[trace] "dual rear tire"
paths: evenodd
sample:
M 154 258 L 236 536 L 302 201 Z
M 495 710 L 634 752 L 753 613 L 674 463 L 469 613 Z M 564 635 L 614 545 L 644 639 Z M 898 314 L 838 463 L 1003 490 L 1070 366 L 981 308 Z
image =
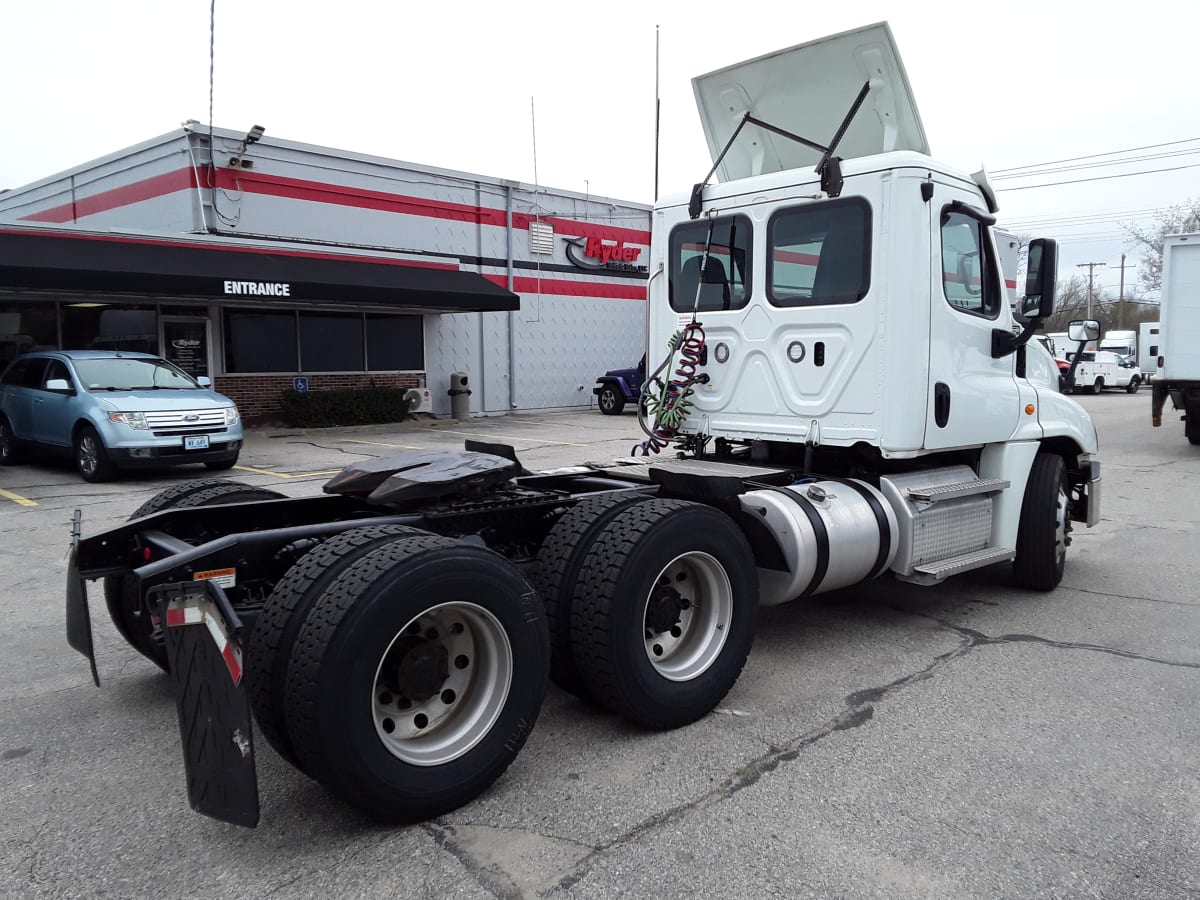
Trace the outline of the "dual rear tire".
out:
M 250 639 L 246 670 L 251 706 L 265 736 L 278 751 L 351 805 L 382 821 L 411 822 L 438 816 L 471 800 L 498 778 L 519 752 L 536 720 L 545 693 L 549 655 L 545 617 L 533 589 L 513 565 L 492 551 L 440 536 L 392 526 L 372 526 L 343 533 L 305 554 L 276 586 Z
M 757 577 L 753 554 L 739 527 L 726 514 L 700 503 L 619 496 L 604 500 L 584 501 L 561 518 L 542 546 L 536 578 L 551 621 L 552 678 L 567 690 L 600 704 L 644 727 L 665 729 L 683 726 L 707 714 L 722 700 L 738 678 L 751 648 L 757 597 Z

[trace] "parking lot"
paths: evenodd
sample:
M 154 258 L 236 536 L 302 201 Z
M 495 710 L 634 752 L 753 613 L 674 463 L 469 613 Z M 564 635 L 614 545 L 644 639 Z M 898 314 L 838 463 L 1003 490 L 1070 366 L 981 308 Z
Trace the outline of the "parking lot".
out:
M 1160 898 L 1200 896 L 1200 544 L 1200 448 L 1189 445 L 1175 416 L 1151 429 L 1148 392 L 1079 397 L 1100 428 L 1104 486 L 1102 523 L 1076 531 L 1062 587 L 1048 595 L 1016 590 L 1004 565 L 925 589 L 888 580 L 760 612 L 756 644 L 740 680 L 718 710 L 692 726 L 666 734 L 641 731 L 552 687 L 533 735 L 508 772 L 475 802 L 438 820 L 409 828 L 382 828 L 358 817 L 257 742 L 263 822 L 253 832 L 202 818 L 187 807 L 173 698 L 165 677 L 118 638 L 92 588 L 100 688 L 63 637 L 63 580 L 72 511 L 82 509 L 85 535 L 121 521 L 153 493 L 190 477 L 232 477 L 294 495 L 309 493 L 346 463 L 411 447 L 460 447 L 470 437 L 513 444 L 529 469 L 625 456 L 639 434 L 632 414 L 609 418 L 594 411 L 311 431 L 253 431 L 234 472 L 176 469 L 86 485 L 65 462 L 0 469 L 0 595 L 5 625 L 0 635 L 0 784 L 3 897 L 1064 897 Z

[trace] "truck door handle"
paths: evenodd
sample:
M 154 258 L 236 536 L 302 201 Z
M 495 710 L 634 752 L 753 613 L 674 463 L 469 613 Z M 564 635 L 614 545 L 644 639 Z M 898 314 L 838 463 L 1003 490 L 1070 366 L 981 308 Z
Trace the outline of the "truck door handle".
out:
M 935 384 L 934 401 L 934 408 L 935 422 L 938 428 L 943 428 L 947 425 L 950 413 L 950 405 L 951 401 L 950 388 L 946 383 L 939 382 Z

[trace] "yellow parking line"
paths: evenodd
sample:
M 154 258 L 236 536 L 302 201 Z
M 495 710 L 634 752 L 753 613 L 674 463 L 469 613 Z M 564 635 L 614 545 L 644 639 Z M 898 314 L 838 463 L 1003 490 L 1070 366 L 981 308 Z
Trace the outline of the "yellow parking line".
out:
M 502 435 L 498 434 L 484 434 L 465 432 L 437 428 L 430 429 L 430 433 L 444 433 L 462 435 L 486 440 L 493 439 L 524 441 L 534 443 L 578 447 L 587 447 L 587 444 L 557 441 L 541 438 L 532 438 Z
M 28 507 L 34 507 L 38 505 L 36 502 L 7 490 L 0 489 L 0 497 L 8 499 L 20 505 Z
M 299 478 L 337 474 L 342 469 L 302 473 L 285 473 L 245 466 L 235 466 L 234 468 L 241 471 L 287 479 Z
M 339 442 L 388 447 L 403 449 L 417 450 L 424 449 L 419 447 L 383 442 L 371 441 L 352 439 L 339 439 Z

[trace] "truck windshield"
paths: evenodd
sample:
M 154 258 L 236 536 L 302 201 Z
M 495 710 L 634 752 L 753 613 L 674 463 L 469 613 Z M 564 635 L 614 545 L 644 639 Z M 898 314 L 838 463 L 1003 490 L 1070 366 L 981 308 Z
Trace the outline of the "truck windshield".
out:
M 113 391 L 145 389 L 199 389 L 197 383 L 184 372 L 164 360 L 138 358 L 76 359 L 74 365 L 78 376 L 84 388 L 89 391 Z

